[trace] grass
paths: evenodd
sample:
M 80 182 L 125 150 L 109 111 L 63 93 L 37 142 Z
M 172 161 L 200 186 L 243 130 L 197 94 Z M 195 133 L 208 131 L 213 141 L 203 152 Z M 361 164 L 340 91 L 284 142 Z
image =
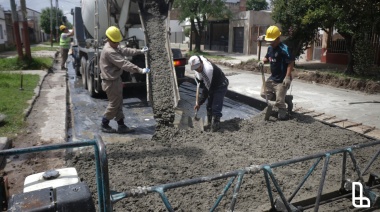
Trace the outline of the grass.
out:
M 52 58 L 42 57 L 37 57 L 35 58 L 23 60 L 19 60 L 18 58 L 0 58 L 0 71 L 19 70 L 39 70 L 46 69 L 52 66 L 53 59 Z
M 46 46 L 32 46 L 31 49 L 32 52 L 41 51 L 57 51 L 59 48 L 59 46 L 48 47 Z
M 4 123 L 0 127 L 0 137 L 12 137 L 16 133 L 20 131 L 25 126 L 24 117 L 24 110 L 30 105 L 26 102 L 31 99 L 34 94 L 34 89 L 37 85 L 39 81 L 39 75 L 33 75 L 27 74 L 23 75 L 23 90 L 20 90 L 20 83 L 21 75 L 3 72 L 0 72 L 0 113 L 5 114 L 7 117 Z

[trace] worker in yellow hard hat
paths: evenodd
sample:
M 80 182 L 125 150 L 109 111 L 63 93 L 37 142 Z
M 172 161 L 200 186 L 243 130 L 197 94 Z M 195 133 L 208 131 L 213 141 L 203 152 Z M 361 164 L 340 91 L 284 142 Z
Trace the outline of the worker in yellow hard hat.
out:
M 280 29 L 276 26 L 270 26 L 266 32 L 265 40 L 270 43 L 267 53 L 262 61 L 259 62 L 259 65 L 263 65 L 264 63 L 269 62 L 270 63 L 271 75 L 265 83 L 266 87 L 266 91 L 264 90 L 264 86 L 262 86 L 261 91 L 261 95 L 264 99 L 267 95 L 268 101 L 275 101 L 274 106 L 278 108 L 278 119 L 285 120 L 288 114 L 292 111 L 293 105 L 292 101 L 294 96 L 288 95 L 285 94 L 290 87 L 292 79 L 292 73 L 294 66 L 294 59 L 287 45 L 281 42 L 280 38 L 281 34 Z
M 149 67 L 141 68 L 125 59 L 125 56 L 132 56 L 146 53 L 148 51 L 148 47 L 144 47 L 142 50 L 124 47 L 122 48 L 118 45 L 122 41 L 123 37 L 119 29 L 115 26 L 111 26 L 106 31 L 107 42 L 104 46 L 101 53 L 99 65 L 100 65 L 102 84 L 102 89 L 106 92 L 109 102 L 102 119 L 101 128 L 102 131 L 108 133 L 129 133 L 134 132 L 134 129 L 127 127 L 124 122 L 123 105 L 123 88 L 121 78 L 123 71 L 127 71 L 133 73 L 138 73 L 145 74 L 150 72 Z M 117 130 L 108 125 L 111 119 L 114 119 L 118 124 Z
M 65 69 L 65 64 L 68 57 L 68 53 L 70 48 L 70 43 L 71 41 L 70 36 L 74 35 L 74 28 L 70 33 L 68 29 L 65 25 L 61 25 L 59 28 L 62 33 L 61 32 L 60 39 L 60 45 L 61 51 L 60 51 L 62 59 L 61 62 L 61 69 Z

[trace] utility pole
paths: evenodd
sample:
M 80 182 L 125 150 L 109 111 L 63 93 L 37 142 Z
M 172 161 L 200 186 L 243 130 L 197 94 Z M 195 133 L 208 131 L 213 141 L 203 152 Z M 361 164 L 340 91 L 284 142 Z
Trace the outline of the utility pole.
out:
M 59 28 L 58 23 L 58 8 L 59 10 L 58 4 L 58 0 L 56 0 L 56 28 L 55 26 L 56 32 L 56 41 L 58 42 L 59 39 L 58 34 L 59 34 L 58 31 Z
M 15 0 L 10 0 L 11 7 L 12 13 L 13 25 L 13 29 L 16 41 L 16 45 L 19 59 L 23 59 L 23 52 L 21 44 L 21 40 L 20 36 L 18 20 L 18 16 L 16 8 Z
M 20 0 L 21 8 L 22 12 L 23 26 L 23 37 L 24 41 L 25 53 L 26 57 L 30 59 L 31 58 L 31 54 L 30 45 L 28 28 L 27 17 L 27 13 L 25 0 Z
M 50 12 L 50 37 L 51 47 L 53 47 L 53 39 L 52 41 L 53 37 L 53 33 L 52 30 L 53 32 L 52 27 L 53 29 L 52 24 L 52 11 L 53 13 L 52 8 L 53 10 L 52 0 L 50 0 L 51 5 Z

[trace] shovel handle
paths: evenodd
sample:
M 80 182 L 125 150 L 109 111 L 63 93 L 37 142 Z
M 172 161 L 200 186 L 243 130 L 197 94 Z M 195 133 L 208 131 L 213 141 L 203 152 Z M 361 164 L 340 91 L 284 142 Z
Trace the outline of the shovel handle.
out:
M 259 66 L 262 76 L 262 79 L 264 91 L 267 105 L 268 105 L 268 101 L 267 94 L 266 85 L 264 71 L 264 67 L 261 63 Z

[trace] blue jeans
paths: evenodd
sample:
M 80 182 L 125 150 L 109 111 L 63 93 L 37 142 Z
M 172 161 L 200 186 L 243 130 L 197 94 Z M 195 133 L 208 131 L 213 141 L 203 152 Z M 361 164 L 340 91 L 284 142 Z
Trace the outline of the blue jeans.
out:
M 208 99 L 206 107 L 208 115 L 211 114 L 215 117 L 222 117 L 222 111 L 224 98 L 227 91 L 227 86 L 228 85 L 219 87 L 212 92 L 209 93 Z

